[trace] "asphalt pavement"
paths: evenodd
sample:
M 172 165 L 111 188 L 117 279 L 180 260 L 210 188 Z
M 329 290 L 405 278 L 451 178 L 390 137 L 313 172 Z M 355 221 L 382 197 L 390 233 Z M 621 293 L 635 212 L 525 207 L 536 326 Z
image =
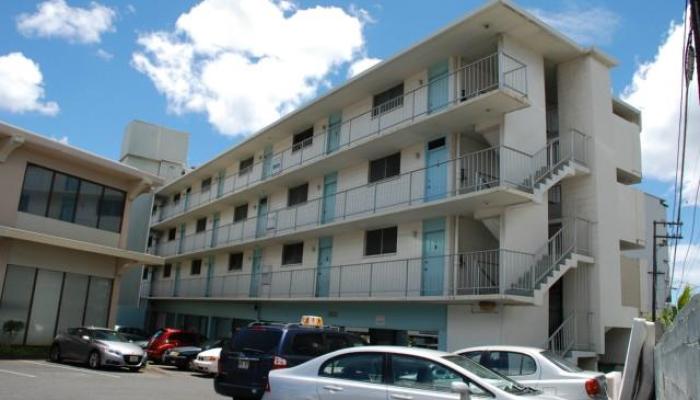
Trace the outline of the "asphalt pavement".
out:
M 197 373 L 178 370 L 174 368 L 156 365 L 150 365 L 138 373 L 115 369 L 93 370 L 80 365 L 70 364 L 59 364 L 41 360 L 0 360 L 0 400 L 119 400 L 123 399 L 134 400 L 149 399 L 180 400 L 221 400 L 225 398 L 214 393 L 212 377 Z

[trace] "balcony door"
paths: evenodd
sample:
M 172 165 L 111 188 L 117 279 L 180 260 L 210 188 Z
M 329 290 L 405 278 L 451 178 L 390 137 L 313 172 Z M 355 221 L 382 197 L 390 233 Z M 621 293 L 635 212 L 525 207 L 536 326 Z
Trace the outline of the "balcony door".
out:
M 264 179 L 272 175 L 273 148 L 272 144 L 265 145 L 263 156 L 263 179 Z
M 258 204 L 257 217 L 256 233 L 256 237 L 260 237 L 265 236 L 267 230 L 268 216 L 268 202 L 266 197 L 260 199 Z
M 448 97 L 449 87 L 448 89 L 449 73 L 448 75 L 449 68 L 448 59 L 431 66 L 428 71 L 428 113 L 433 113 L 447 107 L 449 101 Z
M 337 112 L 330 115 L 328 120 L 327 139 L 326 153 L 329 154 L 335 151 L 339 148 L 340 144 L 340 135 L 342 120 L 342 116 L 341 112 Z
M 316 297 L 327 297 L 329 296 L 332 255 L 332 237 L 323 237 L 319 239 L 319 248 L 318 259 L 317 274 Z
M 325 174 L 324 181 L 323 200 L 322 207 L 321 223 L 325 223 L 332 222 L 335 217 L 336 200 L 337 182 L 337 171 L 326 175 Z
M 444 268 L 445 232 L 445 218 L 436 218 L 423 221 L 423 249 L 421 283 L 421 296 L 438 296 L 443 295 Z
M 249 291 L 250 297 L 258 297 L 261 279 L 262 248 L 255 248 L 253 253 L 252 262 L 251 276 L 250 287 Z
M 426 165 L 427 171 L 425 181 L 425 201 L 431 201 L 445 197 L 447 190 L 447 162 L 448 154 L 445 137 L 430 141 L 427 145 L 426 156 Z

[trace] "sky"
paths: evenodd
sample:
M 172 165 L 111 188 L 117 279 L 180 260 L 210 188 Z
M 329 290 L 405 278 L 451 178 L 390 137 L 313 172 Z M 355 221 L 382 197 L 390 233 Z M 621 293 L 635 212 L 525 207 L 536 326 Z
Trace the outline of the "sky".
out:
M 311 1 L 279 0 L 183 0 L 116 1 L 50 0 L 43 1 L 7 0 L 0 2 L 0 119 L 58 140 L 110 158 L 118 158 L 123 129 L 130 120 L 139 119 L 191 133 L 189 163 L 197 166 L 288 112 L 345 81 L 349 77 L 406 48 L 485 3 L 481 0 L 441 0 L 437 2 L 394 0 Z M 613 94 L 643 110 L 642 147 L 643 189 L 667 200 L 671 213 L 675 169 L 684 31 L 684 1 L 518 0 L 514 1 L 582 45 L 598 47 L 620 62 L 611 72 Z M 694 213 L 700 177 L 700 115 L 696 76 L 691 85 L 685 185 L 683 207 L 684 237 L 677 251 L 677 278 L 700 286 L 700 216 Z M 699 226 L 691 227 L 695 215 Z

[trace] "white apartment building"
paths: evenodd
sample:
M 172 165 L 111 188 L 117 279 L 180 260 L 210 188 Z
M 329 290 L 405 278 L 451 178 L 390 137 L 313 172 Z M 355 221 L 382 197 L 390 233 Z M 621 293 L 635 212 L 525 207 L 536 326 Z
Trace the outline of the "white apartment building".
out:
M 583 48 L 508 1 L 496 0 L 266 127 L 239 144 L 158 190 L 152 219 L 153 253 L 166 258 L 166 265 L 155 269 L 142 284 L 141 295 L 149 300 L 151 326 L 183 326 L 205 332 L 209 337 L 225 335 L 231 328 L 252 320 L 295 321 L 303 314 L 321 314 L 327 323 L 366 334 L 373 343 L 411 344 L 451 350 L 473 345 L 504 344 L 547 346 L 561 353 L 595 360 L 606 353 L 606 334 L 613 329 L 629 330 L 632 318 L 640 315 L 640 307 L 622 303 L 622 286 L 628 284 L 621 262 L 621 252 L 647 246 L 643 212 L 644 194 L 629 185 L 641 182 L 640 112 L 612 96 L 609 71 L 617 62 L 597 49 Z

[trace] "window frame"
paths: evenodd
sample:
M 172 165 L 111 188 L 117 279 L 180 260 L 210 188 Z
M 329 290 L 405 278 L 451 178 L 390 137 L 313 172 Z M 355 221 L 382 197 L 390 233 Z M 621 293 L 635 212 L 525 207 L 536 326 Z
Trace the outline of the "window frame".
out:
M 167 232 L 167 238 L 169 242 L 177 240 L 177 228 L 175 227 L 171 228 L 169 228 Z
M 304 244 L 303 240 L 298 242 L 284 244 L 283 246 L 281 258 L 281 266 L 286 266 L 301 265 L 303 264 L 304 248 Z M 289 262 L 285 259 L 295 254 L 288 254 L 289 249 L 293 246 L 300 246 L 301 250 L 300 255 L 298 262 Z M 296 259 L 291 261 L 297 261 Z
M 314 136 L 314 127 L 312 126 L 304 130 L 293 135 L 292 140 L 292 153 L 296 152 L 312 145 Z
M 248 217 L 248 213 L 249 205 L 250 204 L 247 203 L 234 207 L 233 224 L 237 223 L 241 221 L 245 221 Z M 239 210 L 243 210 L 245 211 L 243 216 L 239 218 L 238 213 Z
M 195 259 L 191 260 L 190 267 L 190 276 L 200 276 L 201 274 L 202 264 L 202 260 L 201 258 L 199 259 Z M 196 274 L 195 272 L 196 269 Z
M 373 119 L 403 107 L 406 94 L 405 89 L 405 84 L 403 81 L 377 94 L 373 95 L 372 100 L 372 105 L 371 118 Z M 389 105 L 391 101 L 395 101 L 395 105 Z M 402 100 L 396 100 L 400 98 Z M 399 87 L 400 89 L 400 95 L 399 92 Z
M 195 234 L 205 232 L 206 230 L 208 219 L 207 217 L 201 217 L 196 220 L 195 230 Z
M 251 156 L 244 159 L 239 160 L 239 166 L 238 174 L 239 176 L 243 176 L 247 174 L 252 171 L 254 164 L 254 156 Z
M 387 255 L 396 254 L 398 250 L 398 225 L 375 229 L 365 231 L 364 244 L 364 256 L 368 257 L 375 256 L 380 256 Z M 379 248 L 378 252 L 374 253 L 368 253 L 368 240 L 370 233 L 380 232 L 379 244 Z M 386 251 L 384 242 L 385 238 L 385 230 L 394 230 L 396 231 L 393 251 Z
M 208 178 L 203 179 L 200 184 L 200 190 L 202 193 L 207 192 L 211 189 L 212 179 L 212 177 L 208 177 Z
M 322 378 L 343 380 L 341 381 L 359 382 L 366 384 L 387 385 L 389 369 L 388 368 L 388 354 L 384 352 L 379 352 L 366 351 L 362 352 L 355 352 L 342 354 L 327 360 L 321 364 L 317 372 L 317 377 Z M 381 372 L 382 376 L 380 382 L 372 382 L 348 379 L 340 377 L 324 374 L 324 369 L 330 364 L 340 359 L 345 358 L 361 356 L 364 355 L 376 355 L 381 357 Z
M 308 200 L 309 185 L 307 181 L 306 183 L 292 187 L 288 189 L 287 202 L 287 207 L 293 207 L 302 204 L 306 203 Z M 303 196 L 298 195 L 303 192 Z
M 396 385 L 394 381 L 393 360 L 395 356 L 411 358 L 431 363 L 439 366 L 449 371 L 458 376 L 462 377 L 462 381 L 466 384 L 476 386 L 486 394 L 486 396 L 482 396 L 478 394 L 473 394 L 473 396 L 481 398 L 493 398 L 494 396 L 492 392 L 488 390 L 478 383 L 463 374 L 456 371 L 451 367 L 430 359 L 418 355 L 394 353 L 387 353 L 387 356 L 385 360 L 385 384 L 388 386 L 410 390 L 418 390 L 427 392 L 454 393 L 446 387 L 444 390 L 433 388 L 426 388 L 402 386 Z
M 227 270 L 230 272 L 235 271 L 242 271 L 243 267 L 244 257 L 244 253 L 242 252 L 231 252 L 229 253 Z M 240 257 L 240 262 L 239 266 L 234 268 L 232 262 L 232 261 L 235 255 L 236 258 Z
M 393 178 L 401 175 L 401 151 L 379 158 L 369 161 L 368 172 L 368 179 L 367 177 L 368 184 L 372 184 Z M 393 159 L 396 156 L 398 164 L 396 169 L 396 173 L 393 173 L 393 171 L 389 171 L 389 161 Z M 381 162 L 381 176 L 373 177 L 373 168 L 379 165 Z
M 127 192 L 123 190 L 72 174 L 40 165 L 28 161 L 24 169 L 24 173 L 22 185 L 20 192 L 20 200 L 17 206 L 17 211 L 44 217 L 99 230 L 120 234 L 123 228 L 124 218 L 127 202 Z M 27 174 L 30 168 L 37 168 L 51 173 L 51 181 L 43 214 L 31 212 L 22 209 L 22 204 L 21 197 L 26 184 Z M 48 216 L 51 209 L 51 202 L 54 195 L 54 185 L 57 174 L 60 174 L 70 179 L 77 179 L 78 185 L 74 198 L 73 210 L 71 219 L 67 220 Z M 81 194 L 82 182 L 86 182 L 101 188 L 100 195 L 97 204 L 97 218 L 95 226 L 80 223 L 76 222 L 77 209 Z M 119 209 L 119 224 L 116 230 L 102 228 L 100 222 L 103 216 L 105 193 L 107 190 L 111 190 L 121 195 L 122 199 Z
M 172 265 L 171 263 L 167 263 L 163 265 L 162 277 L 165 278 L 170 278 L 172 274 Z
M 520 377 L 529 376 L 537 374 L 539 368 L 536 359 L 533 357 L 524 353 L 515 351 L 507 350 L 491 350 L 487 352 L 481 357 L 486 356 L 487 365 L 481 364 L 488 368 L 493 370 L 502 375 L 509 377 Z M 492 356 L 493 353 L 497 353 L 506 354 L 507 366 L 508 373 L 511 369 L 510 362 L 510 353 L 521 357 L 521 360 L 519 374 L 514 374 L 512 375 L 500 370 L 500 367 L 492 367 L 493 363 Z M 534 372 L 523 374 L 523 361 L 525 358 L 529 358 L 534 366 Z

